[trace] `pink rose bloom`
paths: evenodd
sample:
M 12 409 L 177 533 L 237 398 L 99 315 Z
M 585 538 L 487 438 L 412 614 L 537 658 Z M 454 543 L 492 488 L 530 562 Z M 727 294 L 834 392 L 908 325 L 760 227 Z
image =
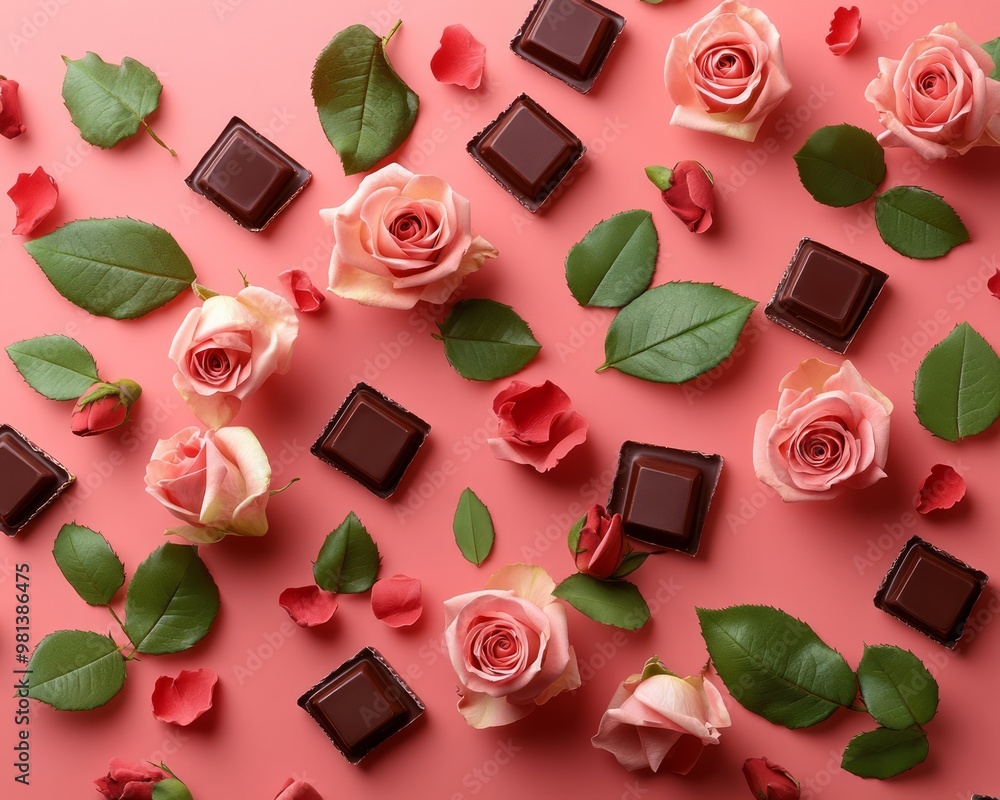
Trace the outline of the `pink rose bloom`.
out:
M 162 770 L 146 763 L 131 764 L 113 757 L 109 764 L 107 776 L 94 780 L 98 791 L 109 800 L 151 800 L 155 784 L 169 778 L 168 774 Z
M 791 88 L 784 65 L 779 35 L 772 23 L 761 11 L 727 0 L 711 11 L 684 33 L 674 37 L 669 46 L 665 67 L 665 79 L 668 91 L 676 105 L 670 124 L 710 132 L 753 142 L 766 116 L 777 106 Z
M 570 409 L 571 401 L 564 391 L 550 381 L 534 386 L 522 381 L 515 380 L 495 397 L 492 408 L 497 418 L 497 428 L 494 436 L 487 438 L 491 451 L 496 458 L 531 466 L 539 472 L 549 471 L 572 449 L 585 441 L 589 425 L 581 415 Z
M 458 709 L 473 728 L 485 728 L 509 724 L 524 717 L 562 691 L 576 689 L 581 685 L 576 656 L 568 641 L 568 629 L 565 611 L 552 594 L 556 584 L 542 568 L 525 564 L 511 564 L 491 575 L 485 590 L 455 597 L 445 602 L 445 641 L 448 653 L 460 683 Z
M 930 34 L 914 41 L 899 60 L 879 58 L 879 75 L 866 87 L 865 98 L 874 105 L 885 130 L 878 138 L 885 147 L 910 147 L 927 160 L 962 155 L 974 146 L 1000 146 L 1000 82 L 987 77 L 994 68 L 993 60 L 982 47 L 951 22 L 934 28 Z
M 354 195 L 340 207 L 320 210 L 321 217 L 333 230 L 335 242 L 330 265 L 329 290 L 335 294 L 368 305 L 402 309 L 412 308 L 419 300 L 440 305 L 446 301 L 467 275 L 478 270 L 487 258 L 495 258 L 498 253 L 484 238 L 471 236 L 471 204 L 439 177 L 414 174 L 394 162 L 364 178 Z
M 284 374 L 290 367 L 293 345 L 298 334 L 299 324 L 293 307 L 278 295 L 262 288 L 252 286 L 243 289 L 235 297 L 216 295 L 204 300 L 203 305 L 190 311 L 179 328 L 170 347 L 169 356 L 179 369 L 173 378 L 174 385 L 196 416 L 209 427 L 218 428 L 228 424 L 237 414 L 244 400 L 257 390 L 273 373 Z
M 605 508 L 595 503 L 588 511 L 575 548 L 575 561 L 578 571 L 602 580 L 610 578 L 618 569 L 628 551 L 620 513 L 609 516 Z
M 662 767 L 674 773 L 687 774 L 699 758 L 705 745 L 718 744 L 720 728 L 730 727 L 731 720 L 721 694 L 705 676 L 693 676 L 682 679 L 666 671 L 655 657 L 648 662 L 642 674 L 634 674 L 619 685 L 600 723 L 598 732 L 592 739 L 593 746 L 611 752 L 623 767 L 631 771 L 648 768 L 655 772 Z
M 167 510 L 186 524 L 167 530 L 167 534 L 175 534 L 196 543 L 218 542 L 224 535 L 261 536 L 267 532 L 266 506 L 269 498 L 271 468 L 266 455 L 255 435 L 246 427 L 232 427 L 201 433 L 197 427 L 188 427 L 168 439 L 158 441 L 146 470 L 146 488 Z
M 847 489 L 865 488 L 883 478 L 889 443 L 889 418 L 893 407 L 888 398 L 865 381 L 849 360 L 839 368 L 816 359 L 808 359 L 783 378 L 779 386 L 780 396 L 777 411 L 766 411 L 758 420 L 755 433 L 753 458 L 756 475 L 788 502 L 831 499 Z

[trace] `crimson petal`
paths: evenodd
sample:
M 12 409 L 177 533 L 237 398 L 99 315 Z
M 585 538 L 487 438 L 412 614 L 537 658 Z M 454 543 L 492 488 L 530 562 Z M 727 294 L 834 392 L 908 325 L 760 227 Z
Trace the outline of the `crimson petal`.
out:
M 472 90 L 478 89 L 481 83 L 485 64 L 485 46 L 480 42 L 461 24 L 454 24 L 445 28 L 440 41 L 440 46 L 431 59 L 431 69 L 434 76 L 439 82 L 459 85 Z
M 335 594 L 324 590 L 315 585 L 285 589 L 279 596 L 279 604 L 286 610 L 293 621 L 301 627 L 313 627 L 324 623 L 330 620 L 337 609 L 338 605 Z
M 420 580 L 398 574 L 390 578 L 377 581 L 372 588 L 371 602 L 374 616 L 393 628 L 411 625 L 422 615 L 422 596 Z
M 56 204 L 58 196 L 58 188 L 53 178 L 46 173 L 42 167 L 38 167 L 32 174 L 20 173 L 15 184 L 7 193 L 14 202 L 17 210 L 16 223 L 12 233 L 19 235 L 28 235 L 42 222 L 53 209 Z
M 830 26 L 830 31 L 825 40 L 833 53 L 838 56 L 843 55 L 853 48 L 858 38 L 861 24 L 861 14 L 858 7 L 845 8 L 840 7 L 836 10 Z
M 931 472 L 920 487 L 916 508 L 919 513 L 926 514 L 933 510 L 950 508 L 960 501 L 966 494 L 966 483 L 960 474 L 951 466 L 942 464 L 937 464 L 932 467 Z
M 214 691 L 219 676 L 211 669 L 183 670 L 174 679 L 169 676 L 160 676 L 155 683 L 152 698 L 153 715 L 161 721 L 184 726 L 189 725 L 212 707 Z

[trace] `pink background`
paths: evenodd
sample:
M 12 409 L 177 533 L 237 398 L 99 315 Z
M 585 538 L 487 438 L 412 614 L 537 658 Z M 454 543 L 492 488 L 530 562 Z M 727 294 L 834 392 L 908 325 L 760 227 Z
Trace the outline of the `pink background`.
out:
M 494 460 L 483 443 L 492 398 L 505 383 L 467 383 L 448 366 L 427 314 L 371 309 L 332 297 L 320 314 L 303 318 L 292 371 L 269 382 L 237 419 L 256 431 L 274 463 L 275 486 L 299 476 L 301 483 L 271 502 L 267 537 L 201 548 L 224 599 L 211 635 L 189 652 L 130 663 L 125 690 L 104 708 L 77 714 L 31 705 L 32 786 L 13 784 L 14 699 L 0 699 L 0 781 L 3 797 L 85 797 L 110 758 L 166 760 L 200 798 L 271 798 L 287 775 L 306 776 L 325 797 L 745 797 L 742 760 L 764 754 L 794 771 L 812 797 L 959 798 L 1000 791 L 991 744 L 999 741 L 997 594 L 990 588 L 964 645 L 952 653 L 874 608 L 870 599 L 903 541 L 915 532 L 1000 579 L 995 480 L 999 427 L 959 445 L 932 438 L 912 414 L 911 382 L 924 352 L 963 319 L 1000 348 L 1000 305 L 984 287 L 1000 256 L 995 199 L 1000 152 L 981 149 L 955 161 L 927 164 L 908 150 L 889 151 L 887 185 L 919 183 L 954 203 L 973 239 L 940 261 L 912 262 L 885 247 L 874 228 L 870 204 L 838 211 L 814 203 L 800 186 L 791 156 L 817 127 L 846 121 L 877 132 L 877 117 L 862 95 L 881 55 L 898 57 L 912 39 L 953 18 L 978 42 L 1000 35 L 993 1 L 868 0 L 861 40 L 852 53 L 836 59 L 822 43 L 835 5 L 769 0 L 761 5 L 780 30 L 793 89 L 751 144 L 671 127 L 661 68 L 669 39 L 713 7 L 705 0 L 650 5 L 617 0 L 628 24 L 593 93 L 584 97 L 511 54 L 507 45 L 531 2 L 186 0 L 154 4 L 100 0 L 4 0 L 0 71 L 21 82 L 27 135 L 0 143 L 0 187 L 40 164 L 60 183 L 60 202 L 40 233 L 77 218 L 128 215 L 168 228 L 192 259 L 201 282 L 222 293 L 238 291 L 240 269 L 255 283 L 278 291 L 277 273 L 299 266 L 323 286 L 331 241 L 316 212 L 345 201 L 361 177 L 346 177 L 317 120 L 308 87 L 313 60 L 335 32 L 365 22 L 381 34 L 403 17 L 389 54 L 397 70 L 422 97 L 417 126 L 396 157 L 407 167 L 439 175 L 472 200 L 474 225 L 502 254 L 468 282 L 464 295 L 508 302 L 530 323 L 544 349 L 519 379 L 558 382 L 592 424 L 588 441 L 548 475 Z M 585 684 L 509 728 L 471 731 L 455 709 L 455 677 L 439 649 L 444 598 L 480 588 L 492 570 L 512 561 L 538 562 L 559 581 L 573 570 L 563 535 L 589 502 L 605 498 L 619 446 L 626 438 L 719 453 L 727 460 L 698 556 L 664 555 L 635 576 L 655 613 L 644 630 L 625 634 L 568 611 Z M 804 733 L 774 726 L 730 702 L 733 724 L 687 777 L 626 772 L 588 742 L 616 685 L 655 653 L 681 675 L 697 672 L 707 658 L 693 608 L 772 603 L 804 619 L 856 666 L 864 643 L 895 643 L 920 655 L 941 683 L 927 763 L 891 782 L 864 781 L 838 769 L 847 740 L 874 722 L 845 712 Z M 43 400 L 1 363 L 2 416 L 60 459 L 79 477 L 68 496 L 16 539 L 0 541 L 0 679 L 6 686 L 13 663 L 14 564 L 31 563 L 32 642 L 59 628 L 114 629 L 106 610 L 87 607 L 62 578 L 49 553 L 60 524 L 73 520 L 103 532 L 133 572 L 173 519 L 143 492 L 143 470 L 155 440 L 196 422 L 173 389 L 166 346 L 195 298 L 188 294 L 139 322 L 92 318 L 60 297 L 11 234 L 0 233 L 0 344 L 57 331 L 76 337 L 95 354 L 105 377 L 134 377 L 145 389 L 132 424 L 119 434 L 84 440 L 69 433 L 70 406 Z M 806 234 L 886 270 L 891 280 L 848 354 L 865 376 L 896 403 L 887 481 L 830 503 L 785 505 L 757 482 L 750 462 L 754 420 L 777 401 L 777 381 L 802 359 L 838 357 L 764 319 L 762 311 L 796 243 Z M 652 209 L 662 243 L 655 281 L 710 280 L 759 300 L 737 356 L 715 373 L 684 387 L 652 385 L 615 373 L 595 374 L 611 312 L 577 307 L 564 282 L 564 254 L 598 220 L 633 207 Z M 465 154 L 466 141 L 521 91 L 527 91 L 588 143 L 587 167 L 545 216 L 530 216 Z M 358 767 L 348 765 L 294 701 L 302 691 L 365 645 L 377 647 L 428 705 L 424 719 Z M 344 597 L 332 623 L 300 631 L 276 603 L 281 589 L 311 581 L 311 564 L 325 535 L 353 509 L 380 544 L 383 577 L 402 572 L 423 579 L 426 613 L 412 629 L 392 630 L 372 618 L 368 595 Z M 315 173 L 312 183 L 265 234 L 249 235 L 185 186 L 183 179 L 234 113 L 262 131 Z M 307 453 L 309 446 L 359 375 L 430 422 L 433 433 L 393 500 L 382 501 Z M 84 144 L 61 103 L 62 54 L 78 59 L 89 49 L 114 62 L 131 55 L 154 69 L 166 87 L 151 125 L 180 155 L 174 160 L 144 133 L 108 152 Z M 660 202 L 642 167 L 698 158 L 717 176 L 717 223 L 706 236 L 691 236 Z M 210 666 L 222 677 L 214 710 L 187 729 L 154 720 L 149 698 L 157 675 Z M 478 93 L 436 83 L 428 67 L 443 27 L 461 20 L 487 45 L 487 79 Z M 468 485 L 488 504 L 497 527 L 496 549 L 480 569 L 462 560 L 450 526 L 458 494 Z M 912 509 L 916 488 L 937 462 L 953 464 L 968 478 L 969 496 L 958 509 L 919 519 Z M 2 229 L 14 226 L 9 204 Z

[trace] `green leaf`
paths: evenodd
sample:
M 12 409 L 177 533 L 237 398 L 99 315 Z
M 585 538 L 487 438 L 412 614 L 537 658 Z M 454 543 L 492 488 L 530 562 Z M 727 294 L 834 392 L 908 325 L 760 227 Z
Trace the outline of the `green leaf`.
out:
M 884 779 L 897 775 L 923 762 L 928 755 L 928 741 L 923 731 L 913 729 L 899 730 L 881 728 L 855 736 L 850 742 L 843 755 L 841 766 L 849 772 L 860 777 Z
M 921 661 L 911 652 L 889 645 L 865 646 L 864 654 L 857 671 L 858 680 L 863 698 L 868 711 L 879 724 L 887 728 L 902 730 L 918 725 L 924 725 L 934 717 L 938 704 L 938 685 Z
M 125 677 L 125 662 L 115 642 L 108 637 L 88 631 L 72 630 L 60 630 L 45 636 L 35 649 L 28 665 L 30 672 L 30 685 L 28 696 L 60 710 L 85 710 L 104 705 L 123 688 Z
M 444 321 L 438 325 L 441 339 L 444 343 L 446 358 L 459 374 L 467 379 L 487 381 L 509 376 L 519 371 L 536 356 L 541 346 L 534 337 L 528 325 L 510 307 L 489 299 L 469 299 L 457 302 Z
M 377 546 L 357 516 L 352 511 L 338 528 L 326 537 L 313 568 L 314 577 L 318 586 L 330 592 L 345 593 L 359 593 L 367 591 L 375 582 L 379 568 L 380 558 Z
M 124 582 L 124 566 L 104 537 L 91 529 L 73 524 L 64 524 L 55 540 L 53 554 L 60 571 L 84 601 L 93 606 L 107 606 Z
M 645 168 L 645 173 L 647 177 L 661 192 L 669 190 L 673 183 L 673 177 L 674 173 L 673 169 L 658 165 L 653 165 Z
M 383 40 L 364 25 L 353 25 L 338 33 L 318 57 L 312 75 L 312 95 L 326 136 L 337 151 L 347 175 L 368 170 L 400 147 L 412 130 L 417 116 L 419 98 L 395 72 L 386 57 L 385 45 L 389 37 Z
M 155 784 L 151 796 L 153 800 L 194 800 L 190 791 L 180 780 L 174 778 L 169 778 Z
M 64 56 L 66 71 L 62 89 L 63 99 L 73 121 L 85 141 L 102 148 L 110 148 L 136 133 L 141 123 L 155 141 L 176 157 L 175 152 L 166 146 L 145 122 L 145 118 L 157 108 L 162 86 L 152 70 L 132 58 L 125 57 L 120 65 L 106 63 L 94 52 L 88 52 L 82 59 L 72 60 Z
M 811 135 L 794 157 L 802 185 L 819 203 L 836 207 L 848 206 L 864 201 L 875 193 L 887 174 L 883 148 L 872 134 L 860 128 L 845 124 L 821 127 Z
M 653 277 L 659 245 L 657 234 L 650 211 L 634 210 L 619 213 L 599 223 L 579 242 L 571 248 L 565 262 L 567 282 L 574 297 L 581 306 L 620 307 L 630 302 L 647 289 Z
M 491 517 L 487 508 L 469 487 L 461 493 L 454 517 L 453 528 L 456 542 L 464 557 L 470 562 L 478 566 L 487 558 L 493 546 L 495 534 Z
M 207 634 L 217 614 L 220 602 L 218 588 L 194 546 L 166 543 L 155 550 L 136 570 L 127 590 L 124 629 L 138 652 L 152 654 L 174 653 L 190 648 Z
M 581 551 L 579 547 L 579 540 L 588 515 L 584 515 L 572 526 L 567 535 L 567 545 L 571 555 L 575 559 L 577 555 Z
M 741 605 L 716 610 L 697 608 L 703 636 L 716 669 L 735 699 L 746 708 L 772 722 L 792 729 L 814 725 L 830 716 L 839 706 L 851 706 L 858 692 L 854 673 L 840 654 L 822 642 L 809 626 L 780 610 L 764 606 Z
M 970 237 L 967 229 L 953 208 L 939 195 L 916 186 L 898 186 L 877 196 L 875 208 L 875 221 L 883 241 L 894 250 L 907 257 L 918 259 L 930 259 L 942 256 L 958 245 L 968 241 Z
M 55 288 L 67 299 L 92 314 L 120 319 L 138 318 L 160 307 L 191 286 L 196 278 L 191 262 L 170 234 L 157 226 L 128 218 L 78 220 L 65 225 L 47 235 L 25 243 L 24 247 L 41 268 Z
M 920 423 L 935 436 L 951 441 L 980 433 L 990 427 L 1000 414 L 1000 359 L 990 345 L 966 322 L 961 322 L 945 339 L 930 350 L 918 368 L 914 384 L 915 410 Z
M 1000 80 L 1000 38 L 997 38 L 982 45 L 993 60 L 996 65 L 988 77 L 995 80 Z
M 646 380 L 665 383 L 683 383 L 715 367 L 731 354 L 756 302 L 714 285 L 705 283 L 674 282 L 650 289 L 619 312 L 609 328 L 605 343 L 606 360 L 597 372 L 610 368 Z
M 73 339 L 63 335 L 49 335 L 21 341 L 6 347 L 7 354 L 27 384 L 38 393 L 52 400 L 76 400 L 94 384 L 99 381 L 95 360 L 88 350 Z
M 676 677 L 676 674 L 667 669 L 657 656 L 654 655 L 646 662 L 639 679 L 643 681 L 658 675 L 666 675 Z
M 636 630 L 645 625 L 650 616 L 649 608 L 636 586 L 627 581 L 602 581 L 581 573 L 576 573 L 563 580 L 553 591 L 554 595 L 563 599 L 582 613 L 598 622 L 629 630 Z
M 627 576 L 639 568 L 645 561 L 650 553 L 636 552 L 629 552 L 623 558 L 621 563 L 618 568 L 611 576 L 612 579 L 620 579 Z

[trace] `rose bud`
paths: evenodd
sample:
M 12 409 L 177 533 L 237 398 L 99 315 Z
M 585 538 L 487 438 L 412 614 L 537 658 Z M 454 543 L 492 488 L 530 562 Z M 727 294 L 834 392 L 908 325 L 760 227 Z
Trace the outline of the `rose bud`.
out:
M 755 797 L 759 800 L 798 800 L 801 795 L 800 785 L 796 779 L 784 768 L 766 758 L 748 758 L 743 764 L 743 772 L 749 786 Z
M 73 433 L 80 436 L 88 436 L 103 433 L 118 428 L 128 420 L 130 407 L 137 400 L 141 393 L 141 386 L 128 379 L 123 379 L 114 384 L 98 383 L 94 384 L 81 396 L 76 405 L 71 420 L 71 428 Z
M 19 84 L 15 81 L 0 76 L 0 134 L 9 139 L 13 139 L 25 132 L 26 128 L 23 124 L 18 93 Z
M 661 166 L 646 167 L 646 175 L 661 191 L 661 196 L 668 209 L 683 222 L 692 233 L 703 233 L 712 226 L 714 207 L 714 180 L 710 172 L 697 161 L 679 161 L 672 170 Z
M 602 506 L 595 504 L 589 508 L 581 529 L 574 527 L 569 536 L 570 551 L 574 556 L 577 568 L 580 572 L 601 580 L 609 578 L 618 570 L 627 552 L 627 547 L 620 514 L 609 515 Z
M 158 767 L 149 763 L 129 763 L 113 757 L 109 764 L 107 775 L 94 781 L 99 793 L 109 800 L 151 800 L 155 793 L 160 796 L 174 800 L 192 800 L 192 795 L 185 785 L 163 764 Z

